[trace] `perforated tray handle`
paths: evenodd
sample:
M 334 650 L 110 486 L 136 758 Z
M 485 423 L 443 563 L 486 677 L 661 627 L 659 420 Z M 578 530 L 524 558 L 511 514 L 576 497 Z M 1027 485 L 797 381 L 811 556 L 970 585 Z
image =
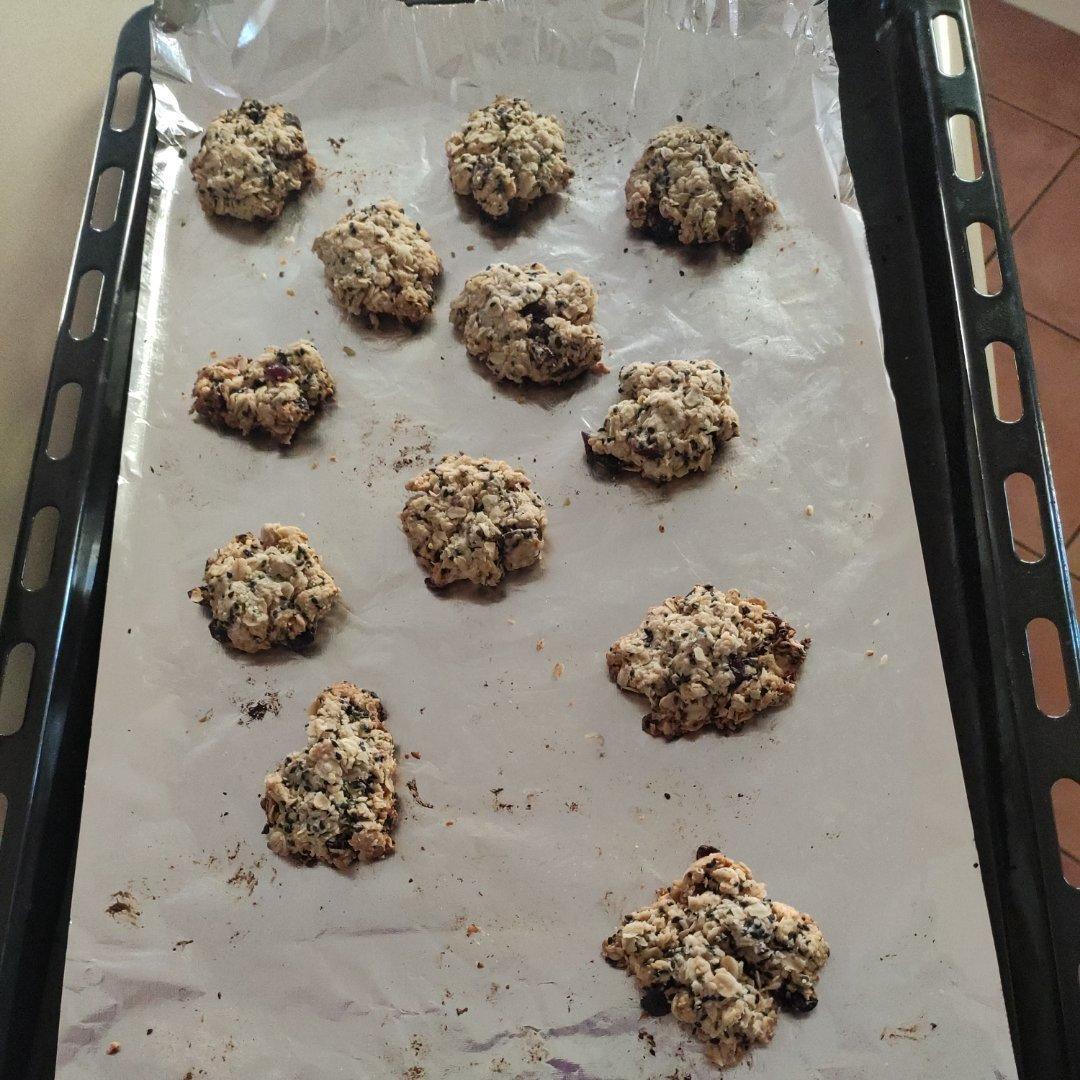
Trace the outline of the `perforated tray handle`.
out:
M 28 1077 L 30 1046 L 66 891 L 80 805 L 126 396 L 154 134 L 148 34 L 150 8 L 126 23 L 119 38 L 52 363 L 0 631 L 0 813 L 0 1075 Z

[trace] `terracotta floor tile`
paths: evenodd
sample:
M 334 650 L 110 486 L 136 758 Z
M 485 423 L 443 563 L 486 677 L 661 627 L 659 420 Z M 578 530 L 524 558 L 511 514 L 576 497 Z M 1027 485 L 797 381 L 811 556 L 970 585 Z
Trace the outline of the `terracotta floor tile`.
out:
M 1004 193 L 1009 222 L 1012 226 L 1027 211 L 1080 145 L 1080 139 L 1042 121 L 1002 101 L 989 97 L 984 101 L 991 140 Z
M 1057 783 L 1052 790 L 1052 795 L 1059 846 L 1076 860 L 1080 860 L 1080 784 Z
M 1075 338 L 1080 338 L 1080 168 L 1080 154 L 1074 154 L 1069 164 L 1014 231 L 1013 243 L 1019 269 L 1025 310 L 1046 322 L 1059 327 Z
M 971 0 L 977 48 L 984 83 L 987 93 L 1080 136 L 1080 79 L 1067 77 L 1069 73 L 1080 70 L 1080 36 L 998 0 Z
M 1065 539 L 1069 541 L 1080 526 L 1080 433 L 1076 421 L 1076 402 L 1080 401 L 1080 343 L 1035 319 L 1029 318 L 1028 328 L 1036 374 L 1039 399 L 1049 446 L 1051 464 Z M 1009 501 L 1014 537 L 1029 548 L 1040 552 L 1043 548 L 1041 527 L 1035 506 Z M 1004 408 L 1011 409 L 1016 393 L 1014 384 L 999 378 L 999 400 Z M 1069 548 L 1073 569 L 1080 573 L 1080 539 Z

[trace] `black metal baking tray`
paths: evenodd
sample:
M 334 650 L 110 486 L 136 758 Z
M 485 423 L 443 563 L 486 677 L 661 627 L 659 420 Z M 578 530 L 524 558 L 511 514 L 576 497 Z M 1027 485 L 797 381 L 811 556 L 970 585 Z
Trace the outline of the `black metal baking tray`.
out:
M 832 0 L 829 11 L 838 66 L 845 138 L 877 284 L 887 364 L 900 419 L 956 731 L 1019 1072 L 1026 1080 L 1080 1077 L 1080 894 L 1062 878 L 1049 789 L 1063 775 L 1080 780 L 1080 740 L 1072 709 L 1063 719 L 1047 719 L 1036 708 L 1025 632 L 1031 618 L 1047 617 L 1059 630 L 1070 701 L 1080 700 L 1077 628 L 1009 233 L 982 108 L 977 64 L 966 0 Z M 149 9 L 133 15 L 120 36 L 64 308 L 0 632 L 0 731 L 22 725 L 0 738 L 0 792 L 8 802 L 0 842 L 0 1075 L 17 1079 L 52 1076 L 69 907 L 94 689 L 155 136 L 149 70 Z M 1039 502 L 1046 556 L 1024 564 L 1014 554 L 1003 481 L 1017 471 L 1032 478 Z M 1012 425 L 996 419 L 984 349 L 991 340 L 1014 348 L 1024 415 Z M 975 220 L 994 228 L 1003 283 L 1001 294 L 985 298 L 973 288 L 964 229 Z M 972 118 L 985 169 L 980 180 L 955 177 L 946 122 L 957 111 Z M 943 13 L 957 20 L 964 53 L 964 71 L 951 77 L 938 72 L 930 22 Z M 70 335 L 79 283 L 87 270 L 100 270 L 104 281 L 93 331 L 80 341 Z M 53 427 L 62 388 L 74 381 L 82 391 L 69 453 L 57 456 Z M 112 166 L 124 170 L 114 223 L 103 230 L 92 223 L 98 177 Z M 141 76 L 134 121 L 122 132 L 109 124 L 119 81 L 129 71 Z M 23 642 L 35 649 L 25 708 L 21 704 L 6 658 Z M 40 509 L 52 506 L 59 513 L 51 557 L 43 561 L 32 528 Z M 22 583 L 28 555 L 43 583 L 31 591 Z

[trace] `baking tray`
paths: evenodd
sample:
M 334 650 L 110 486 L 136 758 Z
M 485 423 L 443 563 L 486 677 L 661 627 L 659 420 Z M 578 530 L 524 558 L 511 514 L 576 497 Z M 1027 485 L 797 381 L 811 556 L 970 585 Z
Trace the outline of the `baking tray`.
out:
M 1023 1076 L 1078 1076 L 1078 896 L 1062 879 L 1050 805 L 1050 785 L 1080 759 L 1067 720 L 1048 721 L 1035 708 L 1025 636 L 1027 621 L 1039 614 L 1059 627 L 1071 700 L 1077 696 L 1076 634 L 1060 525 L 1054 503 L 1016 277 L 982 112 L 967 8 L 954 3 L 833 4 L 830 10 L 848 152 L 875 269 L 887 362 L 897 402 L 951 700 L 1019 1068 Z M 0 851 L 3 953 L 0 959 L 0 1025 L 5 1076 L 51 1074 L 69 891 L 88 736 L 145 215 L 154 138 L 149 91 L 148 9 L 134 17 L 121 35 L 92 176 L 115 164 L 125 170 L 115 224 L 104 232 L 91 228 L 92 183 L 71 276 L 0 636 L 1 655 L 28 641 L 36 652 L 22 725 L 0 742 L 0 789 L 9 804 Z M 1037 564 L 1022 564 L 1013 556 L 1003 481 L 1016 470 L 1029 474 L 1038 492 L 1048 554 Z M 983 348 L 987 340 L 1004 340 L 1016 349 L 1024 418 L 1008 428 L 995 419 Z M 989 301 L 973 292 L 963 232 L 972 219 L 994 226 L 1005 287 Z M 988 170 L 975 184 L 955 180 L 944 119 L 958 110 L 973 117 Z M 21 583 L 35 514 L 54 505 L 60 513 L 47 581 L 31 593 Z M 936 70 L 929 21 L 942 12 L 956 17 L 967 62 L 962 75 L 946 79 Z M 57 461 L 47 453 L 58 392 L 72 380 L 83 387 L 71 453 Z M 78 282 L 89 268 L 105 275 L 96 327 L 83 342 L 68 336 Z M 122 133 L 108 125 L 118 79 L 129 70 L 142 74 L 135 122 Z

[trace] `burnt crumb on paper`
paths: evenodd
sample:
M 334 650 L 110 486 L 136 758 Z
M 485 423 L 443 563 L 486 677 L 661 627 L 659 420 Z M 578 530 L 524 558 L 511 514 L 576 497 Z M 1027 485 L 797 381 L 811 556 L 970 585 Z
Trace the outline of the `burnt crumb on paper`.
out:
M 240 704 L 241 716 L 237 721 L 237 725 L 246 726 L 264 720 L 267 716 L 276 717 L 280 714 L 281 706 L 281 701 L 279 693 L 275 691 L 267 691 L 263 696 Z
M 141 911 L 133 894 L 128 890 L 121 890 L 112 894 L 111 903 L 105 908 L 105 913 L 117 921 L 123 921 L 135 926 L 140 926 L 139 920 Z
M 406 786 L 412 795 L 415 801 L 424 808 L 435 809 L 434 804 L 423 799 L 418 792 L 417 780 L 411 779 L 407 782 Z
M 880 1041 L 890 1042 L 903 1041 L 920 1041 L 924 1039 L 938 1027 L 937 1023 L 921 1019 L 912 1023 L 883 1029 L 879 1037 Z
M 505 788 L 498 787 L 490 789 L 493 799 L 494 809 L 497 811 L 512 812 L 515 808 L 513 803 L 502 801 L 500 797 Z

